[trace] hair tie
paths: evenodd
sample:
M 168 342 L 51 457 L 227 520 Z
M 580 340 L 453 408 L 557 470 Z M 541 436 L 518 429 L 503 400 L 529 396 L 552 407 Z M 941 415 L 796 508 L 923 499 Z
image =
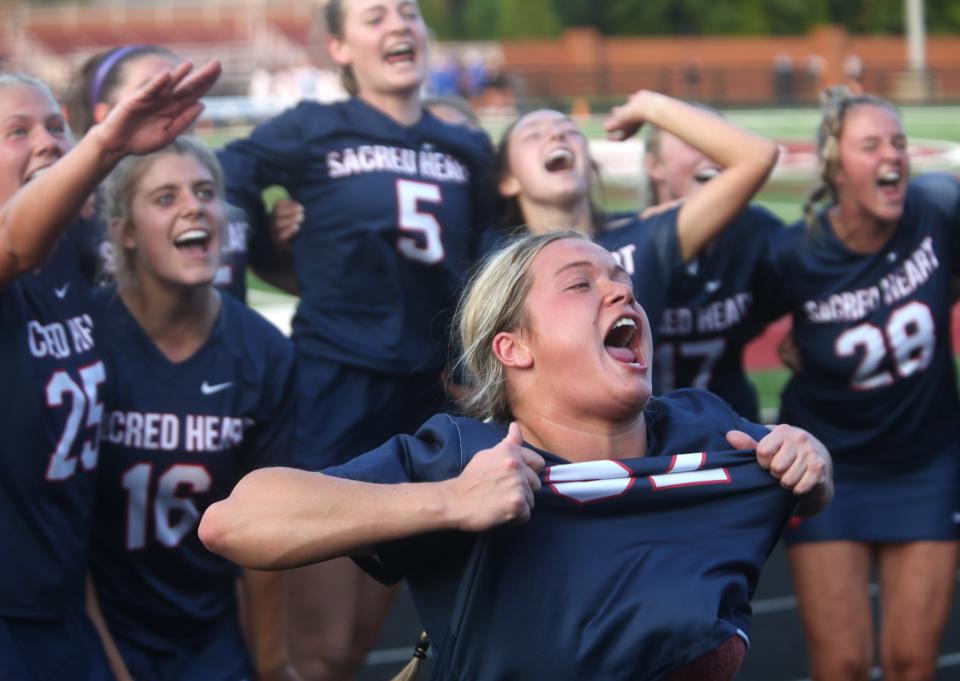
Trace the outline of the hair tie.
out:
M 91 111 L 99 103 L 102 86 L 118 62 L 130 53 L 143 47 L 142 45 L 128 45 L 116 49 L 102 60 L 96 71 L 91 90 Z

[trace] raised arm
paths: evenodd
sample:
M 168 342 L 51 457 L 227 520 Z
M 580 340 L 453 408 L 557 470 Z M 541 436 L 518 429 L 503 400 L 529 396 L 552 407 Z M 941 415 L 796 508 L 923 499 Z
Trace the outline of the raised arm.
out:
M 93 127 L 75 147 L 40 176 L 22 187 L 0 209 L 0 287 L 40 265 L 49 256 L 61 234 L 79 213 L 90 194 L 125 155 L 146 153 L 166 145 L 185 130 L 201 113 L 203 106 L 199 101 L 220 75 L 219 62 L 212 62 L 192 73 L 192 64 L 186 63 L 160 74 L 139 90 L 122 100 L 103 123 Z
M 623 105 L 613 109 L 603 125 L 612 138 L 624 139 L 635 133 L 645 123 L 650 123 L 672 134 L 718 163 L 724 170 L 683 203 L 678 215 L 678 238 L 684 262 L 692 259 L 739 214 L 763 184 L 776 162 L 779 150 L 773 142 L 753 134 L 712 113 L 659 93 L 644 90 L 636 93 Z
M 255 569 L 285 569 L 341 556 L 364 553 L 381 543 L 439 530 L 481 531 L 509 522 L 522 522 L 528 519 L 533 505 L 533 494 L 541 485 L 536 473 L 544 467 L 542 457 L 523 447 L 515 424 L 503 441 L 496 446 L 477 454 L 458 477 L 440 482 L 388 484 L 358 482 L 306 471 L 284 468 L 268 468 L 254 471 L 241 480 L 228 498 L 207 508 L 199 527 L 200 540 L 211 550 L 242 566 Z

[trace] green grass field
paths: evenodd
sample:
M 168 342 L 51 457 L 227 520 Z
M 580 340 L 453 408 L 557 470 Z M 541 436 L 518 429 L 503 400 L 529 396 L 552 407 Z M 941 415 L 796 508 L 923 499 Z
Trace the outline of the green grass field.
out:
M 780 142 L 813 141 L 820 113 L 815 109 L 803 108 L 732 110 L 723 112 L 729 119 L 755 132 Z M 960 107 L 907 107 L 902 110 L 906 130 L 910 140 L 933 140 L 960 143 Z M 805 194 L 812 185 L 813 177 L 773 178 L 758 195 L 757 200 L 788 223 L 800 218 L 800 207 Z M 785 369 L 752 372 L 751 377 L 758 389 L 762 407 L 768 411 L 776 408 L 780 391 L 789 374 Z M 637 187 L 610 186 L 603 192 L 605 207 L 609 210 L 628 210 L 636 207 Z M 246 133 L 245 128 L 212 129 L 203 133 L 205 140 L 214 147 L 219 146 L 235 137 Z M 603 138 L 602 115 L 595 115 L 582 122 L 582 128 L 589 138 Z M 483 122 L 495 141 L 509 120 L 501 118 Z M 254 290 L 277 292 L 250 274 L 249 285 Z M 954 158 L 939 167 L 960 171 L 960 154 L 954 154 Z M 268 190 L 266 196 L 268 201 L 282 195 L 282 190 Z

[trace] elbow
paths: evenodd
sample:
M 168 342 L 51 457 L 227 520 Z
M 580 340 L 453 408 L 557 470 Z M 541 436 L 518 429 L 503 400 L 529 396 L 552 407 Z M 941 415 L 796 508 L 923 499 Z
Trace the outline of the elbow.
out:
M 234 550 L 238 543 L 235 533 L 230 526 L 229 499 L 212 504 L 206 509 L 201 518 L 198 529 L 198 536 L 205 547 L 211 552 L 225 557 L 235 562 Z
M 263 569 L 267 567 L 263 560 L 263 548 L 257 538 L 257 533 L 261 531 L 260 526 L 265 520 L 261 517 L 251 516 L 249 510 L 258 508 L 257 499 L 250 498 L 248 477 L 255 476 L 257 472 L 249 474 L 238 483 L 229 497 L 210 505 L 202 515 L 197 530 L 199 539 L 208 550 L 246 568 Z

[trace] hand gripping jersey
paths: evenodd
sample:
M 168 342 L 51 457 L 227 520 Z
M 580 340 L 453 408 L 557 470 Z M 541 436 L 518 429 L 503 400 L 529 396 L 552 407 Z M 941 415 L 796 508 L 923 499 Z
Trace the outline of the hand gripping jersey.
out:
M 636 299 L 644 309 L 652 326 L 655 347 L 658 341 L 659 324 L 666 302 L 667 291 L 676 271 L 682 266 L 677 230 L 677 218 L 680 208 L 675 207 L 646 218 L 633 214 L 612 217 L 597 236 L 597 241 L 613 253 L 618 262 L 632 279 Z
M 657 392 L 669 392 L 677 388 L 692 387 L 707 389 L 726 400 L 737 413 L 753 420 L 759 419 L 757 394 L 744 372 L 743 353 L 745 345 L 762 331 L 766 321 L 754 315 L 754 288 L 758 282 L 758 270 L 768 236 L 784 226 L 778 218 L 760 206 L 749 206 L 695 259 L 686 266 L 676 268 L 666 288 L 666 301 L 662 318 L 650 322 L 659 324 L 654 365 L 654 385 Z
M 748 636 L 751 598 L 762 566 L 796 504 L 796 499 L 757 465 L 753 452 L 729 452 L 723 433 L 732 428 L 744 429 L 758 439 L 767 431 L 736 416 L 721 400 L 703 391 L 685 390 L 652 402 L 647 411 L 650 452 L 644 458 L 570 463 L 541 451 L 548 464 L 530 521 L 477 534 L 448 532 L 430 534 L 375 547 L 375 560 L 358 560 L 371 574 L 385 581 L 407 578 L 421 618 L 436 647 L 434 679 L 521 679 L 651 681 L 715 648 L 734 635 Z M 500 443 L 506 431 L 503 426 L 441 415 L 430 420 L 415 436 L 403 436 L 326 474 L 377 483 L 443 480 L 457 476 L 476 453 Z
M 0 567 L 0 616 L 23 618 L 61 618 L 72 609 L 82 608 L 95 482 L 106 371 L 95 341 L 93 321 L 87 309 L 88 278 L 81 273 L 75 249 L 69 245 L 59 248 L 47 265 L 10 283 L 0 293 L 0 385 L 4 386 L 0 416 L 3 438 L 0 448 L 0 539 L 6 548 Z
M 488 176 L 492 154 L 486 134 L 444 124 L 425 112 L 418 122 L 406 128 L 357 98 L 334 104 L 302 103 L 257 128 L 248 139 L 233 142 L 219 154 L 227 176 L 229 200 L 256 216 L 263 188 L 280 184 L 305 207 L 305 222 L 292 245 L 295 269 L 303 295 L 292 326 L 299 352 L 353 366 L 395 373 L 438 370 L 446 363 L 448 312 L 455 304 L 465 271 L 477 256 L 478 227 L 486 224 L 494 203 Z
M 812 234 L 800 225 L 773 235 L 762 281 L 767 306 L 781 312 L 788 308 L 793 318 L 793 335 L 801 353 L 802 370 L 793 377 L 782 396 L 781 420 L 806 428 L 824 442 L 837 462 L 856 462 L 872 466 L 916 462 L 931 454 L 956 449 L 958 438 L 958 398 L 952 358 L 950 318 L 951 305 L 950 272 L 959 265 L 957 248 L 957 181 L 945 175 L 923 176 L 910 184 L 902 217 L 886 245 L 874 254 L 853 253 L 838 240 L 824 215 Z
M 222 296 L 222 308 L 209 338 L 195 354 L 183 362 L 171 363 L 157 348 L 128 311 L 113 288 L 97 291 L 95 307 L 106 357 L 115 381 L 106 405 L 91 569 L 106 621 L 114 634 L 153 650 L 168 651 L 234 611 L 236 567 L 205 550 L 195 532 L 200 517 L 208 505 L 226 497 L 240 477 L 256 467 L 288 463 L 292 453 L 293 350 L 290 342 L 265 320 L 229 296 Z

